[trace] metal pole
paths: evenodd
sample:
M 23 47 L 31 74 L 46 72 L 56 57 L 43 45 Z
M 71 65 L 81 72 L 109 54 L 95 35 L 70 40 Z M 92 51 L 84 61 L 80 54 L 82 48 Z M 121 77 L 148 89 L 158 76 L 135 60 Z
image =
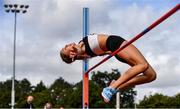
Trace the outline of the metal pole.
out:
M 120 109 L 120 92 L 117 92 L 116 95 L 116 109 Z
M 84 73 L 88 70 L 88 61 L 89 60 L 85 59 L 83 61 L 83 105 L 82 103 L 83 109 L 88 109 L 89 107 L 89 78 L 88 73 Z M 86 37 L 89 33 L 89 8 L 83 8 L 83 37 Z
M 15 9 L 15 14 L 14 27 L 14 45 L 13 58 L 13 72 L 12 83 L 12 87 L 11 98 L 12 96 L 11 101 L 11 109 L 14 109 L 15 103 L 15 72 L 16 68 L 15 70 L 16 66 L 15 67 L 16 63 L 16 25 L 17 13 Z
M 14 13 L 14 18 L 15 16 L 14 21 L 14 38 L 13 53 L 13 68 L 12 83 L 11 98 L 11 109 L 14 109 L 15 103 L 15 81 L 16 65 L 16 30 L 17 22 L 16 24 L 17 20 L 17 13 L 21 13 L 19 12 L 25 13 L 27 12 L 27 8 L 29 8 L 29 5 L 25 5 L 11 4 L 4 4 L 5 11 L 8 13 L 10 12 Z
M 136 102 L 137 98 L 136 100 L 136 95 L 134 95 L 134 108 L 137 109 Z
M 179 10 L 180 6 L 180 4 L 177 4 L 176 6 L 164 15 L 157 20 L 143 31 L 131 39 L 132 40 L 127 41 L 127 43 L 126 43 L 121 47 L 115 51 L 113 52 L 108 56 L 103 59 L 92 67 L 85 72 L 86 73 L 88 73 L 100 65 L 105 62 L 113 56 L 115 55 L 122 50 L 132 43 L 139 39 L 141 37 L 148 32 L 158 25 L 166 19 L 172 15 L 177 11 Z

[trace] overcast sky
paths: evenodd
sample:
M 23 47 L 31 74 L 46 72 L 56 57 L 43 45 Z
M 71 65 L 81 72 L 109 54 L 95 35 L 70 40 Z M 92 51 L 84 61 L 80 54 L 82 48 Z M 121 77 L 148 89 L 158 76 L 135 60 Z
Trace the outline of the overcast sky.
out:
M 16 79 L 20 80 L 26 78 L 34 85 L 38 83 L 42 80 L 47 86 L 54 82 L 55 79 L 62 77 L 67 81 L 73 83 L 79 82 L 82 78 L 82 61 L 77 61 L 70 65 L 63 63 L 59 56 L 59 50 L 66 44 L 72 42 L 78 42 L 82 37 L 82 11 L 83 7 L 89 7 L 90 11 L 90 33 L 102 33 L 119 35 L 128 40 L 135 36 L 177 4 L 179 3 L 179 0 L 4 0 L 0 0 L 0 81 L 4 81 L 12 77 L 13 49 L 13 35 L 14 31 L 13 27 L 14 23 L 14 15 L 5 13 L 3 6 L 4 3 L 12 3 L 27 4 L 30 6 L 26 14 L 17 14 L 17 41 L 16 64 Z M 172 96 L 179 92 L 180 92 L 180 50 L 179 46 L 180 42 L 180 12 L 174 14 L 143 37 L 134 43 L 143 54 L 151 65 L 153 66 L 157 73 L 157 80 L 151 83 L 142 85 L 135 88 L 138 92 L 137 98 L 141 100 L 144 95 L 152 94 L 157 92 Z M 118 68 L 123 73 L 130 67 L 112 58 L 102 65 L 95 69 L 96 72 L 97 70 L 104 71 L 111 71 L 112 68 Z M 105 57 L 98 57 L 89 61 L 89 66 L 92 66 Z

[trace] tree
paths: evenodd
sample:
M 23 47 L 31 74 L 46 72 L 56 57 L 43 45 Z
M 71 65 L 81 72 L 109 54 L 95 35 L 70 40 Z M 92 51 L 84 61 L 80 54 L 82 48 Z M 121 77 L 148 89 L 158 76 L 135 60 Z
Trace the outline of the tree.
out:
M 53 101 L 53 105 L 54 103 L 56 107 L 63 106 L 61 105 L 69 104 L 67 100 L 67 102 L 64 102 L 68 99 L 66 98 L 70 95 L 69 94 L 73 93 L 71 92 L 73 89 L 72 90 L 73 86 L 73 85 L 64 80 L 61 76 L 60 78 L 56 79 L 52 85 L 50 86 L 49 90 L 51 93 L 51 98 L 53 99 L 52 103 Z
M 136 91 L 133 90 L 133 86 L 132 88 L 130 88 L 124 91 L 122 91 L 120 96 L 121 98 L 120 97 L 121 106 L 120 104 L 121 108 L 134 108 L 134 104 L 135 106 L 134 102 L 135 104 L 134 97 L 136 95 Z
M 175 96 L 171 97 L 171 100 L 169 102 L 171 108 L 173 105 L 173 108 L 180 108 L 180 93 L 176 94 Z
M 34 102 L 33 103 L 36 108 L 43 108 L 46 103 L 49 102 L 54 101 L 56 100 L 52 100 L 51 97 L 50 92 L 46 89 L 42 90 L 40 92 L 36 92 L 32 93 L 32 95 L 34 98 Z
M 119 69 L 112 69 L 112 71 L 113 72 L 109 73 L 106 71 L 102 72 L 98 71 L 96 72 L 92 72 L 91 80 L 98 84 L 99 84 L 100 88 L 106 87 L 109 86 L 110 82 L 113 80 L 118 79 L 121 75 L 119 71 L 117 70 Z
M 1 83 L 0 86 L 0 101 L 4 101 L 2 102 L 0 102 L 0 108 L 10 108 L 11 98 L 12 80 L 6 80 L 6 81 Z M 17 84 L 17 82 L 19 81 L 15 80 L 15 84 Z
M 143 108 L 166 108 L 169 107 L 167 108 L 174 107 L 172 105 L 170 106 L 169 104 L 171 100 L 172 102 L 172 98 L 167 96 L 165 96 L 162 94 L 157 93 L 153 95 L 151 95 L 148 97 L 145 96 L 143 100 L 141 101 L 140 102 L 138 106 L 138 107 Z
M 82 108 L 82 81 L 78 82 L 79 83 L 73 84 L 69 83 L 66 81 L 61 77 L 54 81 L 54 82 L 50 87 L 46 87 L 42 81 L 35 86 L 32 86 L 30 82 L 26 79 L 24 79 L 20 81 L 15 80 L 16 98 L 16 108 L 23 107 L 21 106 L 25 103 L 27 95 L 31 95 L 34 96 L 34 103 L 33 103 L 36 108 L 43 108 L 45 104 L 45 103 L 50 102 L 52 103 L 54 108 L 58 108 L 62 106 L 66 108 Z M 92 108 L 114 108 L 115 106 L 115 97 L 113 97 L 113 98 L 109 104 L 107 104 L 103 101 L 101 97 L 101 93 L 103 88 L 108 86 L 113 79 L 115 79 L 119 78 L 120 74 L 120 72 L 116 69 L 112 69 L 112 72 L 106 72 L 108 71 L 103 72 L 97 71 L 98 72 L 93 72 L 90 80 L 89 81 L 89 107 Z M 8 80 L 4 82 L 0 82 L 0 101 L 4 101 L 0 103 L 0 107 L 5 108 L 10 108 L 9 104 L 11 100 L 11 80 Z M 121 102 L 124 104 L 123 107 L 128 107 L 128 108 L 132 107 L 133 101 L 133 97 L 135 94 L 132 87 L 130 90 L 125 91 L 121 93 L 122 97 L 123 97 Z
M 17 82 L 17 84 L 15 86 L 16 95 L 15 93 L 16 97 L 16 103 L 15 107 L 22 107 L 22 106 L 25 102 L 26 98 L 28 94 L 32 93 L 32 87 L 30 82 L 26 79 L 26 78 L 22 80 Z
M 38 83 L 33 92 L 36 93 L 36 92 L 40 92 L 47 89 L 43 82 L 41 80 L 39 84 Z
M 60 104 L 67 108 L 81 108 L 82 106 L 82 81 L 81 81 L 77 83 L 71 88 L 73 89 L 66 90 L 65 94 L 64 92 L 65 95 L 62 101 L 64 103 Z
M 106 72 L 108 71 L 103 72 L 97 71 L 98 72 L 93 72 L 93 74 L 91 78 L 91 79 L 94 83 L 96 85 L 99 87 L 99 90 L 95 88 L 98 91 L 95 91 L 95 93 L 99 93 L 99 96 L 96 98 L 100 98 L 100 94 L 103 88 L 109 86 L 110 82 L 113 80 L 114 80 L 118 79 L 121 75 L 118 69 L 112 69 L 112 72 L 110 73 Z M 121 96 L 121 104 L 124 104 L 122 105 L 121 106 L 121 107 L 126 108 L 130 108 L 134 107 L 134 96 L 136 95 L 136 91 L 133 90 L 133 88 L 129 88 L 129 89 L 122 92 L 121 93 L 120 98 Z M 101 100 L 100 99 L 95 102 L 99 104 L 97 105 L 93 105 L 93 107 L 103 106 L 104 107 L 108 107 L 110 108 L 115 107 L 116 100 L 114 96 L 109 104 L 106 104 Z M 91 85 L 90 89 L 92 87 Z

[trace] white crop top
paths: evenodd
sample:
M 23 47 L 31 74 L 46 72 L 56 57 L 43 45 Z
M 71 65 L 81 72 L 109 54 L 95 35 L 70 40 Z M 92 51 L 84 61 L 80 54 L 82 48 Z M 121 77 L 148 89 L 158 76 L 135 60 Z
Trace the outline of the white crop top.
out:
M 98 34 L 91 34 L 87 36 L 88 40 L 88 43 L 90 48 L 93 52 L 94 54 L 99 55 L 105 52 L 100 48 L 98 40 Z

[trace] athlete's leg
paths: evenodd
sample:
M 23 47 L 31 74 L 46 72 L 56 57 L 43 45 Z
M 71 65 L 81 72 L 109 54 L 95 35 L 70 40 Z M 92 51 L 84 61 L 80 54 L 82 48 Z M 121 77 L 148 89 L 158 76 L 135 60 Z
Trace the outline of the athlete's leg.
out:
M 115 94 L 117 88 L 121 90 L 125 88 L 134 86 L 134 85 L 146 83 L 151 81 L 155 79 L 156 75 L 154 70 L 152 68 L 148 63 L 144 57 L 139 51 L 136 47 L 131 44 L 123 50 L 116 55 L 120 56 L 123 60 L 127 61 L 125 62 L 131 66 L 131 68 L 129 69 L 123 74 L 114 82 L 108 87 L 103 89 L 102 95 L 103 97 L 105 102 L 109 102 L 113 94 Z M 144 75 L 139 75 L 142 74 Z
M 136 65 L 127 70 L 125 73 L 120 76 L 121 77 L 117 79 L 114 83 L 114 84 L 111 85 L 111 87 L 116 89 L 121 85 L 127 82 L 138 75 L 142 72 L 144 72 L 148 66 L 145 64 L 139 64 L 137 65 Z
M 118 87 L 117 89 L 124 90 L 128 88 L 133 87 L 136 85 L 147 83 L 152 81 L 156 79 L 156 74 L 152 67 L 149 65 L 148 69 L 145 71 L 143 71 L 145 72 L 140 75 L 136 76 L 123 84 Z M 114 80 L 114 82 L 110 84 L 110 86 L 115 82 Z
M 121 58 L 127 61 L 127 64 L 131 65 L 132 67 L 125 72 L 121 77 L 112 84 L 110 86 L 117 89 L 118 88 L 123 89 L 129 86 L 134 86 L 134 85 L 146 83 L 151 81 L 155 79 L 156 75 L 154 70 L 153 69 L 148 63 L 144 57 L 139 51 L 136 47 L 131 44 L 126 48 L 117 54 L 121 57 Z M 142 73 L 144 74 L 142 75 L 138 75 Z

